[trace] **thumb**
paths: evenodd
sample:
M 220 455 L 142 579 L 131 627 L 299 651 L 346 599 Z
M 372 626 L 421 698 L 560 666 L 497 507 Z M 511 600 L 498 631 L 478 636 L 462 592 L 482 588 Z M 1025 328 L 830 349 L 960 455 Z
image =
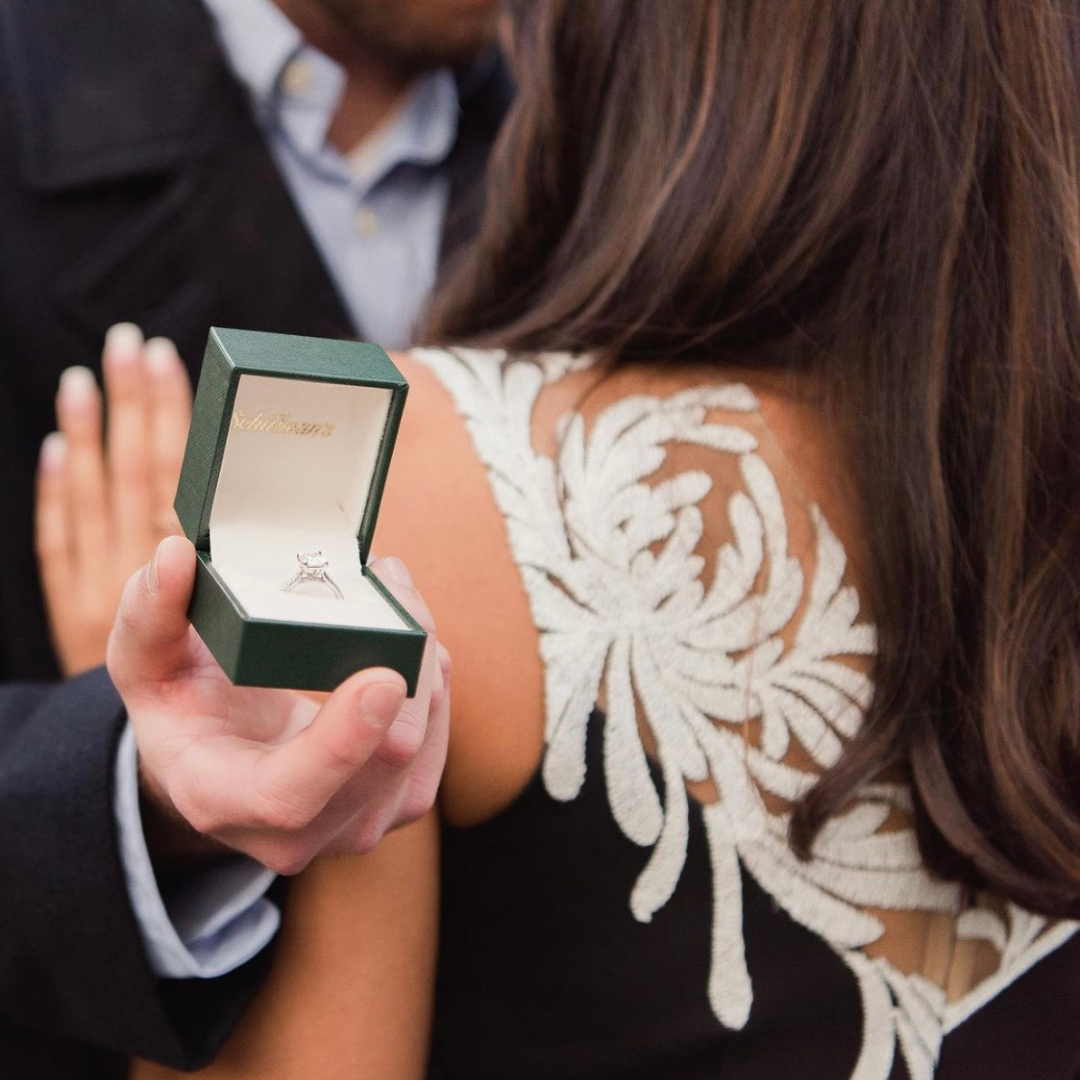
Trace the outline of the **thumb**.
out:
M 194 546 L 184 537 L 170 536 L 161 541 L 148 565 L 134 574 L 127 582 L 109 641 L 107 656 L 109 672 L 118 688 L 171 677 L 187 655 L 190 626 L 187 616 L 195 575 L 196 556 Z

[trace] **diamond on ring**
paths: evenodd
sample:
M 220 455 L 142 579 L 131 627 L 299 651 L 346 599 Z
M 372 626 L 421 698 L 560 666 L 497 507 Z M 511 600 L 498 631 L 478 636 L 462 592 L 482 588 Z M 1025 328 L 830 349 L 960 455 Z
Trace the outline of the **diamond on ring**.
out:
M 330 589 L 335 598 L 343 600 L 343 595 L 340 589 L 328 574 L 329 560 L 319 551 L 313 552 L 298 552 L 296 556 L 300 568 L 282 587 L 282 591 L 290 592 L 298 586 L 307 582 L 323 585 Z

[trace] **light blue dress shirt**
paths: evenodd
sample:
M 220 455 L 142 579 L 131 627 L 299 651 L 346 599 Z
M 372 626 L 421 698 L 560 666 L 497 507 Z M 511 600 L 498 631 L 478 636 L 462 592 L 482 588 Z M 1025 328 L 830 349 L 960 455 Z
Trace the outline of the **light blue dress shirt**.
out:
M 212 977 L 224 974 L 251 958 L 269 942 L 281 922 L 277 907 L 263 896 L 276 875 L 244 855 L 193 877 L 183 890 L 169 897 L 167 903 L 159 891 L 143 833 L 139 807 L 137 748 L 130 725 L 122 736 L 117 760 L 115 810 L 128 891 L 153 971 L 163 977 L 185 978 Z
M 361 336 L 390 349 L 408 346 L 436 275 L 442 227 L 450 184 L 442 166 L 456 140 L 458 121 L 457 82 L 450 68 L 441 68 L 418 78 L 395 113 L 354 152 L 345 156 L 325 141 L 347 79 L 341 66 L 308 44 L 271 0 L 203 0 L 216 22 L 218 35 L 233 72 L 249 94 L 255 120 Z
M 255 121 L 360 335 L 391 349 L 408 345 L 435 278 L 449 186 L 442 166 L 456 139 L 458 119 L 457 82 L 449 68 L 419 77 L 391 118 L 347 156 L 326 143 L 326 135 L 347 80 L 342 67 L 309 45 L 271 0 L 205 0 L 230 68 L 249 94 Z M 128 890 L 154 972 L 167 978 L 216 977 L 247 961 L 268 943 L 281 922 L 278 910 L 264 895 L 275 875 L 244 856 L 196 877 L 179 894 L 161 897 L 146 846 L 139 811 L 136 743 L 129 727 L 123 736 L 117 761 L 115 811 Z

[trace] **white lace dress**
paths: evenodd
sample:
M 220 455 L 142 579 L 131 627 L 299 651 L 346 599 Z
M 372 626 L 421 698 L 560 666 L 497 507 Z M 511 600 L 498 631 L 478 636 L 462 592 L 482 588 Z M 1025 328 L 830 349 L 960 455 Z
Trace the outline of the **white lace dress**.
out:
M 798 861 L 785 842 L 790 808 L 857 730 L 874 689 L 867 674 L 876 639 L 849 578 L 846 551 L 817 507 L 804 498 L 745 385 L 723 384 L 609 400 L 588 415 L 570 410 L 559 423 L 554 457 L 534 448 L 533 413 L 542 396 L 587 362 L 564 355 L 524 358 L 462 349 L 413 351 L 449 391 L 486 466 L 539 632 L 545 673 L 546 746 L 540 775 L 496 822 L 447 836 L 444 941 L 433 1075 L 798 1076 L 859 1080 L 932 1077 L 951 1031 L 976 1023 L 979 1013 L 1068 944 L 1067 989 L 1079 999 L 1075 923 L 1055 923 L 932 877 L 921 863 L 911 823 L 909 793 L 901 784 L 877 783 L 823 830 L 810 861 Z M 782 983 L 821 988 L 801 1013 Z M 601 996 L 610 1045 L 591 1019 Z M 537 984 L 556 988 L 535 1008 Z M 956 1066 L 949 1076 L 996 1075 Z M 516 927 L 499 929 L 511 907 Z M 927 947 L 910 948 L 913 929 Z

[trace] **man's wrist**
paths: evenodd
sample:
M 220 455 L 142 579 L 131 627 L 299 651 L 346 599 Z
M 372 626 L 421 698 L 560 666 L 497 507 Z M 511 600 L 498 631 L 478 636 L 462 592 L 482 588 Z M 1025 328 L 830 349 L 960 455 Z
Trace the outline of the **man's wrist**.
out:
M 156 874 L 160 877 L 189 871 L 238 855 L 235 850 L 215 839 L 199 832 L 182 816 L 164 791 L 146 771 L 140 757 L 138 770 L 139 790 L 139 805 L 146 845 Z

